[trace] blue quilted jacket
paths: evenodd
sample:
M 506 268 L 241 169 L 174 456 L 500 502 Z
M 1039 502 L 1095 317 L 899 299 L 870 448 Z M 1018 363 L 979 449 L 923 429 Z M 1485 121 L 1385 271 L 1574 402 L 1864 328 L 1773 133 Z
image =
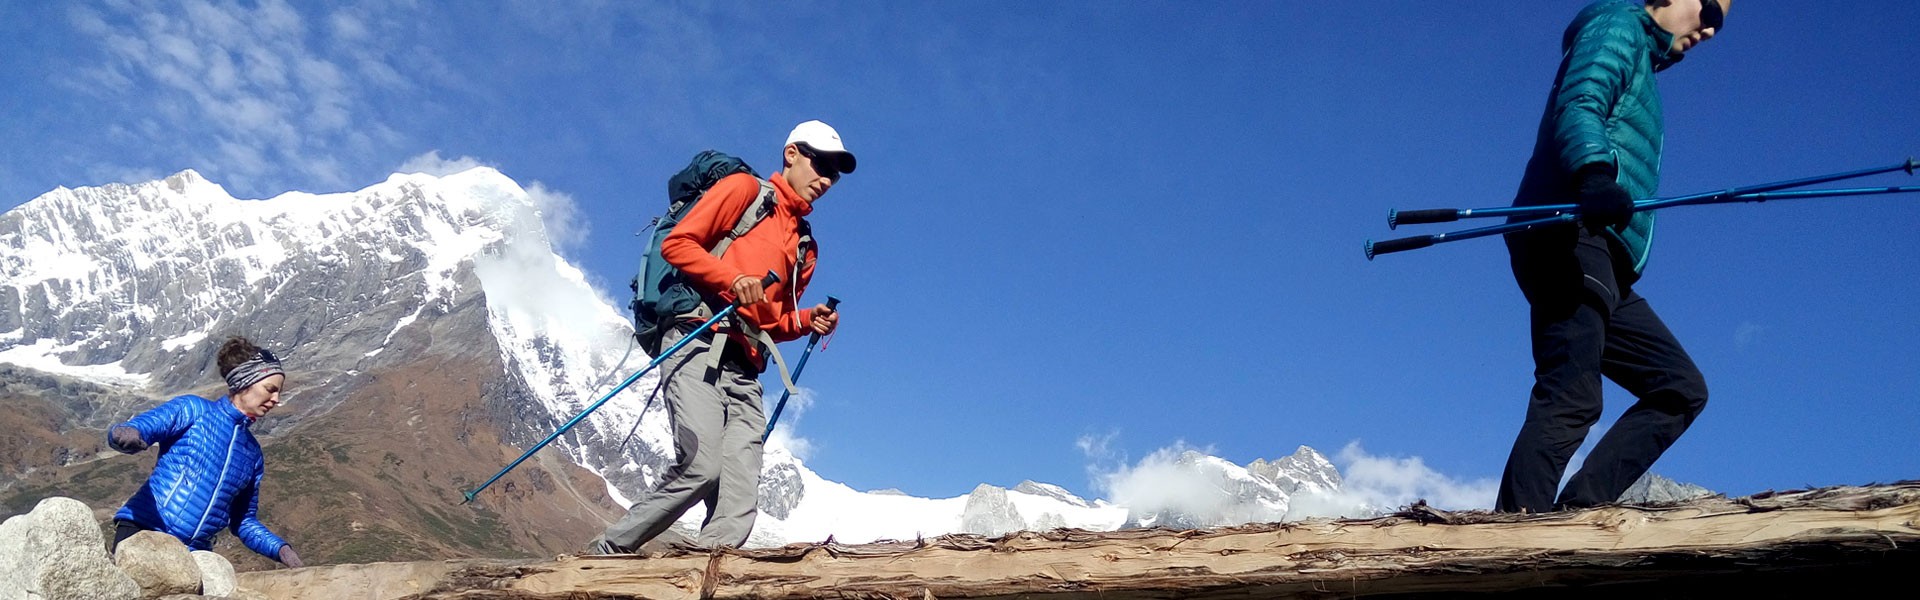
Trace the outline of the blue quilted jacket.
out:
M 1539 127 L 1535 146 L 1514 205 L 1575 203 L 1577 183 L 1572 176 L 1584 166 L 1600 161 L 1615 165 L 1618 183 L 1639 200 L 1657 191 L 1664 134 L 1662 100 L 1653 75 L 1680 59 L 1669 51 L 1674 36 L 1654 23 L 1641 0 L 1600 0 L 1583 9 L 1563 34 L 1563 59 Z M 1629 251 L 1636 274 L 1644 268 L 1652 241 L 1655 213 L 1638 211 L 1627 224 L 1608 230 Z
M 138 429 L 144 441 L 159 448 L 160 455 L 155 469 L 141 489 L 117 512 L 115 519 L 131 521 L 151 529 L 172 534 L 194 550 L 209 550 L 220 529 L 229 528 L 249 549 L 276 560 L 284 542 L 257 519 L 258 491 L 265 468 L 261 448 L 249 428 L 253 420 L 237 409 L 227 397 L 214 400 L 185 394 L 121 424 Z

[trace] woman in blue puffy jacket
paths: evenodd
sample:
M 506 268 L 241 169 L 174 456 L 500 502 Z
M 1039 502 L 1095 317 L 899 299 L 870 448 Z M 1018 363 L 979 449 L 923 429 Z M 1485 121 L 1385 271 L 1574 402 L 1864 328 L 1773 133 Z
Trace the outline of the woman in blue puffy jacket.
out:
M 117 512 L 113 545 L 144 529 L 171 534 L 194 550 L 209 550 L 220 529 L 230 529 L 249 549 L 294 568 L 304 566 L 294 549 L 257 519 L 259 490 L 264 472 L 263 453 L 249 426 L 279 405 L 286 375 L 274 355 L 239 336 L 225 341 L 216 358 L 230 395 L 214 400 L 186 394 L 109 429 L 109 446 L 128 455 L 157 444 L 160 453 L 155 469 L 141 489 Z

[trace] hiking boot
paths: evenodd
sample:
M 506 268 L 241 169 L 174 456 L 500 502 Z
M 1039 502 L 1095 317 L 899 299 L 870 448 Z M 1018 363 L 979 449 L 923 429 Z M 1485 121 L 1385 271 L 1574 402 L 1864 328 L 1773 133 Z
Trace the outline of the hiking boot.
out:
M 604 536 L 597 536 L 588 543 L 585 549 L 585 553 L 589 555 L 610 555 L 635 554 L 634 550 L 619 546 L 605 539 Z
M 658 554 L 665 553 L 702 553 L 712 550 L 696 543 L 693 539 L 674 529 L 668 529 L 657 536 L 641 544 L 635 549 L 636 553 Z

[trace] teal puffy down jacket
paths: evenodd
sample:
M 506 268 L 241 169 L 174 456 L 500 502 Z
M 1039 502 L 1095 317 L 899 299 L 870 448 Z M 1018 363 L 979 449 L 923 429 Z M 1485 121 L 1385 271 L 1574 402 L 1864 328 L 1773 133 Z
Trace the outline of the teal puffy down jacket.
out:
M 1645 11 L 1645 3 L 1637 0 L 1600 0 L 1583 9 L 1563 34 L 1563 58 L 1539 127 L 1535 147 L 1516 197 L 1515 205 L 1575 203 L 1577 182 L 1572 177 L 1581 167 L 1598 162 L 1612 163 L 1618 171 L 1618 183 L 1640 200 L 1652 196 L 1658 187 L 1664 127 L 1661 98 L 1653 74 L 1678 61 L 1679 56 L 1669 52 L 1674 36 L 1659 27 Z M 1644 268 L 1653 236 L 1655 213 L 1638 211 L 1629 223 L 1609 230 L 1630 253 L 1635 274 Z

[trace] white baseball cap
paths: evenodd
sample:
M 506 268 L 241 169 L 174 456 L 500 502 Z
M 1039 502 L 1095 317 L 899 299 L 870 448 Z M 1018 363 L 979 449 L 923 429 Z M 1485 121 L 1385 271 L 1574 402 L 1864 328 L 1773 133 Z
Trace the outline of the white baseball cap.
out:
M 855 170 L 856 162 L 855 155 L 846 149 L 840 136 L 834 128 L 819 120 L 809 120 L 798 125 L 794 128 L 787 139 L 786 144 L 804 143 L 814 151 L 835 153 L 841 155 L 840 170 L 848 174 Z

